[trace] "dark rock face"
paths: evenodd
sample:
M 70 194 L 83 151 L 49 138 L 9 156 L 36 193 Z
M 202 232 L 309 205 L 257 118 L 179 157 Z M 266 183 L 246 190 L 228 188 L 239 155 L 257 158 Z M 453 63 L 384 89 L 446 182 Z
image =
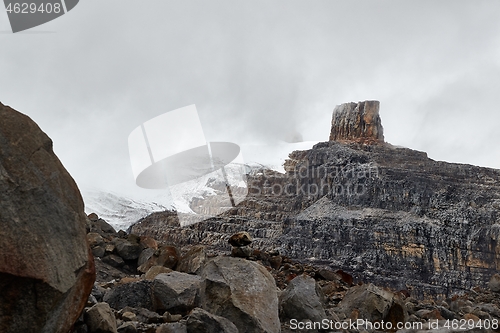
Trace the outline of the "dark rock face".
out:
M 107 292 L 104 296 L 103 300 L 115 309 L 121 309 L 127 307 L 132 307 L 153 309 L 153 290 L 151 281 L 141 280 L 141 281 L 122 284 Z
M 308 178 L 310 183 L 322 185 L 326 183 L 327 194 L 287 222 L 281 244 L 293 257 L 329 260 L 335 265 L 360 275 L 368 273 L 378 284 L 391 286 L 401 289 L 414 289 L 422 293 L 447 293 L 453 289 L 468 289 L 477 285 L 483 286 L 500 266 L 500 254 L 498 214 L 500 194 L 500 171 L 491 169 L 432 161 L 423 153 L 410 150 L 383 146 L 345 145 L 331 142 L 318 145 L 306 154 L 299 164 L 311 170 L 321 168 L 328 174 L 335 174 L 338 169 L 344 169 L 339 178 L 329 177 Z
M 329 141 L 369 143 L 384 143 L 383 129 L 379 112 L 379 101 L 365 101 L 357 103 L 347 103 L 336 106 L 333 112 L 331 131 Z
M 286 175 L 264 170 L 249 175 L 249 197 L 235 208 L 218 217 L 181 229 L 174 213 L 169 212 L 153 214 L 131 228 L 134 233 L 151 236 L 177 244 L 201 244 L 222 250 L 228 250 L 227 239 L 236 232 L 246 231 L 253 237 L 252 248 L 270 251 L 277 250 L 280 254 L 296 259 L 328 265 L 334 270 L 340 269 L 354 276 L 354 279 L 408 291 L 415 297 L 423 297 L 427 294 L 447 294 L 477 286 L 486 286 L 489 280 L 500 268 L 500 171 L 468 165 L 439 162 L 429 159 L 426 153 L 383 143 L 377 120 L 368 122 L 359 118 L 337 119 L 334 114 L 334 124 L 348 124 L 357 119 L 357 125 L 338 125 L 351 130 L 337 131 L 335 141 L 319 143 L 310 150 L 292 152 L 285 164 Z M 340 110 L 375 110 L 375 102 L 365 102 L 362 106 L 349 104 Z M 363 122 L 375 126 L 373 130 L 367 130 Z M 374 120 L 375 111 L 370 111 Z
M 67 332 L 80 315 L 95 280 L 95 272 L 93 258 L 86 240 L 86 217 L 81 196 L 75 183 L 52 150 L 52 141 L 30 118 L 0 103 L 0 220 L 1 224 L 0 237 L 0 332 Z
M 252 235 L 254 248 L 269 250 L 278 248 L 280 253 L 298 259 L 317 261 L 345 271 L 360 279 L 400 289 L 412 289 L 419 297 L 425 294 L 446 294 L 456 289 L 469 289 L 475 285 L 484 286 L 500 267 L 500 227 L 498 211 L 500 207 L 500 171 L 467 165 L 438 162 L 429 159 L 425 153 L 387 145 L 346 144 L 335 142 L 324 142 L 307 151 L 298 151 L 291 154 L 286 175 L 277 176 L 272 173 L 262 175 L 250 180 L 252 186 L 259 187 L 265 177 L 273 185 L 289 186 L 288 191 L 265 191 L 252 195 L 227 215 L 180 229 L 174 213 L 156 213 L 132 227 L 134 233 L 153 236 L 179 244 L 201 244 L 228 250 L 227 239 L 234 233 L 245 229 Z
M 236 326 L 230 321 L 223 317 L 213 315 L 205 310 L 199 308 L 195 308 L 189 315 L 187 322 L 187 329 L 189 333 L 237 333 L 239 332 Z

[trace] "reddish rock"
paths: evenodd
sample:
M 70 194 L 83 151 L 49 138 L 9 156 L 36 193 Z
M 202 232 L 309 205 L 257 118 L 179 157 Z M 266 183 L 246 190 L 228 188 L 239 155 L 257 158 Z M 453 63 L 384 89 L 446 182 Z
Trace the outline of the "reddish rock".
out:
M 247 246 L 242 246 L 240 247 L 233 247 L 231 252 L 231 256 L 235 257 L 244 258 L 248 258 L 252 255 L 253 251 L 253 249 Z
M 155 239 L 154 239 L 150 237 L 141 237 L 140 240 L 140 244 L 143 249 L 147 248 L 158 249 L 158 245 Z
M 158 275 L 164 273 L 168 273 L 172 272 L 172 269 L 162 266 L 153 266 L 146 272 L 144 278 L 147 280 L 152 280 Z
M 230 237 L 228 241 L 229 244 L 235 247 L 241 247 L 249 245 L 252 241 L 252 239 L 250 235 L 246 232 L 238 232 Z
M 172 246 L 163 246 L 158 249 L 154 255 L 146 262 L 137 268 L 139 272 L 146 273 L 152 266 L 162 266 L 173 269 L 176 267 L 180 256 L 179 251 L 176 247 Z
M 207 255 L 205 251 L 205 246 L 194 246 L 186 253 L 181 257 L 177 267 L 178 271 L 187 273 L 192 274 L 197 274 L 201 269 L 207 260 Z
M 282 257 L 280 255 L 276 255 L 269 258 L 269 262 L 271 267 L 276 270 L 280 270 L 279 269 L 282 263 Z
M 28 117 L 0 103 L 0 220 L 2 224 L 0 242 L 0 333 L 19 332 L 68 332 L 82 312 L 95 280 L 95 269 L 92 255 L 86 240 L 86 229 L 87 217 L 84 212 L 83 200 L 74 181 L 53 152 L 51 139 Z
M 337 270 L 336 273 L 337 274 L 342 278 L 340 279 L 348 285 L 348 286 L 352 286 L 353 284 L 353 279 L 352 275 L 349 274 L 341 270 Z
M 332 124 L 330 136 L 330 141 L 350 142 L 355 142 L 373 144 L 384 142 L 383 129 L 379 112 L 379 101 L 365 101 L 357 103 L 347 103 L 336 106 L 333 112 L 332 120 Z

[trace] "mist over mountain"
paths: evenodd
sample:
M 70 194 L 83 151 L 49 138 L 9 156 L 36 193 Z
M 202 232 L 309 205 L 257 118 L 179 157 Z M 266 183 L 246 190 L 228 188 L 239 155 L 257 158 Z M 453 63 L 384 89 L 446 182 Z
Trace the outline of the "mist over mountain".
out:
M 223 236 L 242 230 L 251 233 L 258 247 L 270 251 L 275 250 L 292 258 L 309 262 L 320 262 L 332 268 L 346 270 L 357 278 L 398 289 L 413 290 L 416 295 L 449 295 L 457 291 L 485 285 L 498 268 L 500 252 L 500 228 L 498 211 L 500 200 L 500 170 L 435 161 L 429 158 L 426 153 L 392 145 L 384 141 L 384 131 L 379 113 L 379 101 L 340 104 L 334 110 L 331 125 L 330 141 L 318 143 L 311 149 L 292 152 L 284 165 L 285 173 L 265 169 L 248 176 L 248 197 L 235 207 L 219 215 L 180 230 L 182 225 L 169 213 L 155 213 L 132 226 L 131 231 L 139 235 L 153 236 L 178 244 L 200 243 L 218 249 L 224 249 Z M 215 202 L 210 196 L 197 200 L 197 204 L 208 207 Z
M 190 203 L 196 198 L 201 199 L 216 195 L 214 186 L 213 177 L 220 180 L 221 176 L 211 175 L 196 178 L 192 181 L 161 190 L 145 190 L 138 187 L 130 189 L 121 193 L 95 187 L 81 189 L 85 204 L 85 210 L 88 214 L 95 213 L 104 219 L 118 230 L 125 230 L 140 219 L 154 212 L 167 210 L 174 210 L 178 212 L 195 214 Z M 318 142 L 298 142 L 290 143 L 281 141 L 274 144 L 248 144 L 240 146 L 244 162 L 242 167 L 248 175 L 253 170 L 265 169 L 285 173 L 284 164 L 290 152 L 297 150 L 308 149 Z M 237 184 L 241 187 L 246 188 L 246 184 Z M 238 164 L 233 167 L 238 168 Z

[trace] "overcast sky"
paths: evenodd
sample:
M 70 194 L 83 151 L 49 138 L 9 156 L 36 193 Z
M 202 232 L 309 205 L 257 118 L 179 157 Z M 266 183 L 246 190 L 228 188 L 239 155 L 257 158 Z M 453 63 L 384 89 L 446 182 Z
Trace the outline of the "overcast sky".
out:
M 131 131 L 145 121 L 171 110 L 195 103 L 208 141 L 228 141 L 240 144 L 258 143 L 271 145 L 300 133 L 304 140 L 326 141 L 329 135 L 331 115 L 334 106 L 345 102 L 378 99 L 387 142 L 427 152 L 432 159 L 500 168 L 500 1 L 352 1 L 268 1 L 249 1 L 83 0 L 67 14 L 51 22 L 24 32 L 12 34 L 4 8 L 0 8 L 0 101 L 30 116 L 54 140 L 54 150 L 80 186 L 104 187 L 116 191 L 121 187 L 130 187 L 134 183 L 128 155 L 127 138 Z

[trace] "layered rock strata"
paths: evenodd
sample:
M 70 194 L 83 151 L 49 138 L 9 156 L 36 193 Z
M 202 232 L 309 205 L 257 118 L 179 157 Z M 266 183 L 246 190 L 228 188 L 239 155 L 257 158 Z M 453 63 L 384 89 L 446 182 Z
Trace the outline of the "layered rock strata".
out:
M 475 328 L 465 331 L 487 333 L 498 331 L 500 315 L 498 291 L 498 275 L 492 276 L 488 289 L 476 288 L 460 295 L 454 294 L 447 298 L 417 300 L 406 291 L 393 291 L 370 283 L 353 285 L 352 277 L 348 273 L 296 262 L 274 252 L 265 252 L 258 248 L 253 249 L 252 255 L 246 259 L 228 257 L 227 253 L 214 256 L 213 251 L 202 246 L 177 247 L 173 244 L 169 244 L 182 254 L 174 271 L 164 266 L 152 266 L 145 275 L 134 271 L 139 259 L 127 260 L 127 267 L 111 267 L 96 257 L 100 273 L 86 305 L 85 313 L 75 327 L 74 333 L 175 332 L 231 333 L 242 332 L 278 332 L 287 333 L 307 331 L 318 332 L 316 323 L 328 323 L 328 332 L 340 332 L 354 320 L 357 327 L 353 331 L 372 331 L 373 323 L 387 323 L 375 332 L 394 332 L 401 333 L 438 331 L 436 324 L 448 333 L 444 327 L 463 322 Z M 91 222 L 92 233 L 105 234 L 104 243 L 113 244 L 117 238 L 128 241 L 134 239 L 144 246 L 141 255 L 156 247 L 162 248 L 168 245 L 148 237 L 140 237 L 133 234 L 101 232 L 105 222 L 101 220 Z M 416 329 L 397 329 L 401 323 L 406 323 Z M 184 272 L 189 267 L 190 275 Z M 114 248 L 113 253 L 120 255 Z M 100 245 L 94 244 L 93 249 Z
M 155 213 L 132 227 L 132 232 L 156 237 L 179 244 L 204 244 L 217 249 L 227 249 L 227 240 L 232 233 L 244 230 L 252 234 L 254 247 L 271 251 L 277 251 L 292 258 L 325 265 L 352 273 L 356 279 L 410 291 L 414 296 L 446 294 L 476 286 L 485 286 L 491 276 L 500 269 L 500 171 L 469 165 L 440 162 L 429 159 L 426 153 L 387 144 L 367 144 L 365 132 L 359 132 L 360 140 L 336 140 L 317 144 L 311 150 L 293 152 L 285 165 L 286 175 L 262 169 L 249 177 L 249 195 L 245 201 L 223 215 L 186 228 L 179 228 L 175 212 Z M 344 117 L 355 120 L 361 107 L 354 107 Z M 380 131 L 369 142 L 380 142 Z M 334 112 L 334 124 L 343 123 L 336 120 Z

